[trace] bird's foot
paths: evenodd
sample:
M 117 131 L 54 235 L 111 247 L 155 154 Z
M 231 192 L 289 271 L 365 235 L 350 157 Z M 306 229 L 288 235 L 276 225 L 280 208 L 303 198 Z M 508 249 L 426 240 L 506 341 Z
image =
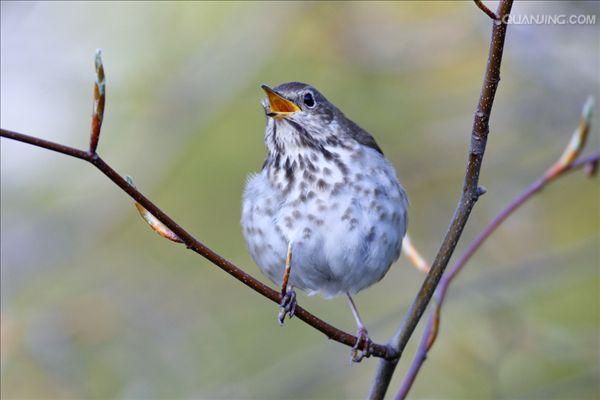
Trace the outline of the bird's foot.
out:
M 278 316 L 278 321 L 280 325 L 283 325 L 284 323 L 285 316 L 288 315 L 290 319 L 294 316 L 297 304 L 296 295 L 295 291 L 293 289 L 289 289 L 282 297 L 280 304 L 280 308 Z
M 351 362 L 356 363 L 361 362 L 363 358 L 369 358 L 372 354 L 373 350 L 372 347 L 373 343 L 368 334 L 367 330 L 363 327 L 360 327 L 357 333 L 357 340 L 351 351 Z

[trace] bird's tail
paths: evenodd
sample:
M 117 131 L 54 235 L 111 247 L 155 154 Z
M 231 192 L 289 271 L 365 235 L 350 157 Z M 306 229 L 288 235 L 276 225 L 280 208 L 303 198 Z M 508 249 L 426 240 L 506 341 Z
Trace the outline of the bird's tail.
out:
M 408 259 L 414 267 L 423 272 L 428 273 L 430 269 L 430 265 L 429 264 L 413 245 L 408 234 L 406 234 L 403 240 L 402 247 L 402 252 Z

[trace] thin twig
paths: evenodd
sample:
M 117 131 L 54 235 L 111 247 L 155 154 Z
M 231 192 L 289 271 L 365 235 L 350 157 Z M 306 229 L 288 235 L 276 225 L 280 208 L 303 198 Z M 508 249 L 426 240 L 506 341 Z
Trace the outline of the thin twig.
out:
M 479 8 L 492 19 L 495 20 L 499 19 L 498 18 L 498 16 L 485 5 L 482 0 L 474 0 L 474 1 L 478 8 Z
M 471 133 L 471 142 L 463 187 L 462 194 L 447 232 L 431 268 L 414 301 L 407 312 L 402 324 L 388 344 L 392 353 L 397 353 L 398 357 L 392 360 L 384 360 L 380 361 L 369 395 L 369 399 L 383 399 L 403 350 L 426 309 L 456 246 L 475 203 L 483 191 L 478 189 L 479 174 L 481 167 L 489 130 L 489 120 L 495 95 L 500 79 L 500 69 L 503 52 L 507 26 L 504 22 L 505 16 L 509 15 L 512 5 L 512 0 L 503 0 L 498 7 L 497 13 L 498 19 L 494 20 L 486 70 Z
M 580 125 L 559 160 L 555 163 L 542 175 L 511 201 L 469 245 L 465 252 L 442 279 L 435 293 L 435 307 L 432 311 L 423 334 L 414 359 L 404 379 L 396 396 L 396 400 L 405 399 L 411 388 L 438 334 L 441 309 L 445 299 L 448 288 L 453 280 L 489 236 L 513 213 L 522 205 L 545 187 L 569 172 L 599 163 L 600 157 L 600 152 L 596 152 L 585 158 L 575 161 L 583 150 L 590 127 L 593 102 L 589 99 L 584 106 Z
M 199 254 L 247 286 L 263 296 L 278 304 L 281 300 L 281 294 L 256 279 L 200 242 L 189 233 L 128 182 L 102 159 L 99 155 L 56 143 L 0 128 L 0 136 L 26 143 L 87 161 L 92 164 L 132 198 L 180 238 L 187 248 Z M 295 311 L 295 316 L 306 323 L 324 334 L 330 339 L 351 347 L 355 345 L 358 337 L 338 329 L 298 306 Z M 393 357 L 386 346 L 378 344 L 373 344 L 373 355 L 380 358 L 386 358 Z
M 96 50 L 95 67 L 96 77 L 94 86 L 93 99 L 92 127 L 90 135 L 90 146 L 88 152 L 76 148 L 0 128 L 0 136 L 36 146 L 86 161 L 92 164 L 131 197 L 136 201 L 135 205 L 143 219 L 150 225 L 155 232 L 172 241 L 185 244 L 187 248 L 199 254 L 238 280 L 258 293 L 278 304 L 286 293 L 280 293 L 267 286 L 209 248 L 195 238 L 172 219 L 140 192 L 136 188 L 131 177 L 124 178 L 108 165 L 96 152 L 100 136 L 105 106 L 105 74 L 100 50 Z M 295 315 L 310 326 L 323 333 L 330 339 L 346 345 L 353 348 L 359 338 L 334 327 L 299 306 L 295 309 Z M 381 358 L 389 358 L 394 357 L 386 346 L 378 344 L 372 344 L 371 349 L 374 356 Z M 367 350 L 362 345 L 361 350 Z

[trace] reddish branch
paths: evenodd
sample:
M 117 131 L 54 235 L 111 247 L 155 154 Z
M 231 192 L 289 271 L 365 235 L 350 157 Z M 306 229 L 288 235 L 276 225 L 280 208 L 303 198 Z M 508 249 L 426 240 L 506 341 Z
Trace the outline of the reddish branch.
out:
M 260 294 L 278 304 L 281 300 L 281 294 L 251 276 L 206 246 L 195 238 L 128 182 L 102 159 L 97 154 L 4 129 L 0 129 L 0 136 L 26 143 L 87 161 L 92 164 L 132 198 L 141 205 L 179 237 L 187 248 L 199 254 L 244 284 Z M 297 307 L 295 313 L 298 318 L 324 334 L 329 338 L 350 347 L 355 345 L 357 337 L 334 327 L 301 307 Z M 374 344 L 374 356 L 382 358 L 391 357 L 386 346 Z
M 431 268 L 414 301 L 408 310 L 402 323 L 388 345 L 391 351 L 398 354 L 398 358 L 379 361 L 379 366 L 373 381 L 369 395 L 370 399 L 382 399 L 386 392 L 400 357 L 430 301 L 457 244 L 475 203 L 484 190 L 478 186 L 479 176 L 489 131 L 489 120 L 495 95 L 500 79 L 500 70 L 507 27 L 505 17 L 509 15 L 512 5 L 512 0 L 503 0 L 499 5 L 494 18 L 487 64 L 477 108 L 475 113 L 471 136 L 471 141 L 462 193 L 449 227 Z
M 465 252 L 442 279 L 435 293 L 435 307 L 432 311 L 422 337 L 412 364 L 404 378 L 399 391 L 396 396 L 397 400 L 405 399 L 411 388 L 425 360 L 439 333 L 439 329 L 441 309 L 450 285 L 457 275 L 489 236 L 512 214 L 526 202 L 548 185 L 570 172 L 579 169 L 594 170 L 600 161 L 600 152 L 596 152 L 587 157 L 577 160 L 585 145 L 590 126 L 591 115 L 593 106 L 592 101 L 588 101 L 585 105 L 579 128 L 575 133 L 560 159 L 554 164 L 541 176 L 510 202 L 469 245 Z
M 96 153 L 103 119 L 105 99 L 105 80 L 100 51 L 97 50 L 95 63 L 96 71 L 96 81 L 94 87 L 94 98 L 90 139 L 90 149 L 86 151 L 23 134 L 0 128 L 0 136 L 36 146 L 86 161 L 92 164 L 132 198 L 136 201 L 136 206 L 145 220 L 161 235 L 175 241 L 184 243 L 187 248 L 199 254 L 256 292 L 276 303 L 280 303 L 282 295 L 253 277 L 203 244 L 183 228 L 140 192 L 136 188 L 133 183 L 120 175 Z M 295 316 L 317 330 L 325 334 L 328 338 L 351 347 L 355 346 L 357 337 L 338 329 L 298 306 L 295 311 Z M 374 356 L 382 358 L 390 358 L 394 356 L 385 345 L 372 344 L 372 352 Z
M 408 391 L 437 335 L 439 322 L 439 311 L 449 284 L 472 255 L 499 224 L 524 202 L 550 182 L 569 171 L 587 165 L 592 174 L 597 166 L 600 154 L 596 153 L 585 159 L 573 162 L 574 158 L 562 168 L 550 170 L 510 204 L 470 246 L 465 254 L 442 280 L 442 275 L 456 246 L 475 203 L 485 190 L 477 185 L 489 131 L 489 120 L 496 91 L 500 78 L 500 69 L 506 32 L 506 18 L 510 13 L 513 0 L 502 0 L 495 14 L 480 1 L 475 0 L 476 5 L 493 20 L 492 37 L 485 74 L 471 134 L 471 143 L 461 198 L 431 269 L 397 332 L 387 345 L 374 344 L 372 348 L 374 356 L 382 358 L 368 397 L 379 399 L 385 395 L 396 366 L 407 343 L 435 292 L 437 307 L 431 316 L 416 359 L 398 395 L 402 399 Z M 100 136 L 105 100 L 104 72 L 99 52 L 95 58 L 97 78 L 94 88 L 94 104 L 89 152 L 0 128 L 0 136 L 19 141 L 81 159 L 92 164 L 131 197 L 142 215 L 158 233 L 172 240 L 184 242 L 186 247 L 199 254 L 253 290 L 276 303 L 281 302 L 281 294 L 251 276 L 212 250 L 196 239 L 135 188 L 132 182 L 126 180 L 97 155 L 96 150 Z M 295 315 L 304 322 L 323 333 L 331 339 L 351 347 L 356 343 L 357 338 L 326 323 L 301 307 L 297 307 Z

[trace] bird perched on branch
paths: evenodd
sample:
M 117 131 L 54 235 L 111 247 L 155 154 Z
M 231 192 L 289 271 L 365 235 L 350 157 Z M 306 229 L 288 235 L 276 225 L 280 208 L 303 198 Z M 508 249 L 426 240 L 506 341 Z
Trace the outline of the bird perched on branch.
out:
M 282 297 L 278 319 L 282 325 L 286 315 L 292 318 L 296 305 L 295 287 L 311 295 L 319 293 L 328 298 L 346 294 L 358 327 L 357 340 L 351 358 L 357 362 L 370 355 L 371 341 L 351 296 L 382 279 L 392 264 L 399 257 L 407 225 L 407 195 L 397 179 L 395 171 L 372 136 L 348 118 L 311 85 L 292 81 L 274 88 L 262 85 L 267 97 L 263 102 L 267 123 L 264 139 L 267 149 L 267 157 L 260 172 L 249 177 L 244 193 L 241 224 L 250 254 L 263 273 L 281 288 Z

